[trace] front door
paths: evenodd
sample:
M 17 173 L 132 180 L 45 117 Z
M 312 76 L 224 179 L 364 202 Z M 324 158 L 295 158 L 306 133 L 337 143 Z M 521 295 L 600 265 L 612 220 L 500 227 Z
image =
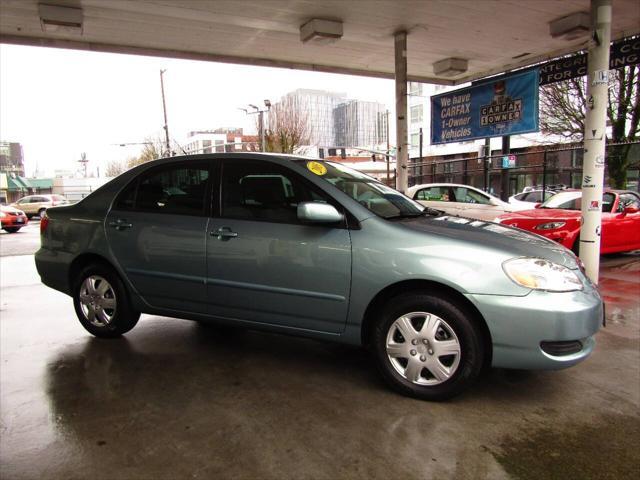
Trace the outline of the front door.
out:
M 105 226 L 110 247 L 119 265 L 143 299 L 153 307 L 181 312 L 206 313 L 205 293 L 206 265 L 205 241 L 209 214 L 207 189 L 210 173 L 209 162 L 188 163 L 182 162 L 178 164 L 164 165 L 144 172 L 120 194 L 107 217 Z
M 210 313 L 214 316 L 317 331 L 337 333 L 344 329 L 349 301 L 351 266 L 351 245 L 349 231 L 345 225 L 311 225 L 301 223 L 297 217 L 297 203 L 304 201 L 333 202 L 302 177 L 285 167 L 266 161 L 234 159 L 225 161 L 223 166 L 220 216 L 211 219 L 207 241 L 207 299 Z

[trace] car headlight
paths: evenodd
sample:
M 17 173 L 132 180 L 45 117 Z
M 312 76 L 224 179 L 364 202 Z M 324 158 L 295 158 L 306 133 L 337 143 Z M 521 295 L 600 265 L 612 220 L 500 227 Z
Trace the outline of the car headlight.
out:
M 492 222 L 497 223 L 502 223 L 502 219 L 499 217 L 497 217 L 493 219 Z
M 508 277 L 517 284 L 524 287 L 539 290 L 544 290 L 554 292 L 561 292 L 578 291 L 583 289 L 583 284 L 576 274 L 572 270 L 544 259 L 536 258 L 517 258 L 508 260 L 503 263 L 503 269 Z
M 550 223 L 546 223 L 535 226 L 534 229 L 539 230 L 551 230 L 563 227 L 566 223 L 567 222 L 548 222 Z

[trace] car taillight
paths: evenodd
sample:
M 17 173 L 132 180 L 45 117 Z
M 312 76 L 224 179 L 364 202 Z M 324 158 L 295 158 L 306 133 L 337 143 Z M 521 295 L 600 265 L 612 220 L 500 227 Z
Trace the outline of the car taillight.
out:
M 56 206 L 57 204 L 57 202 L 55 201 L 50 202 L 52 203 L 52 206 Z
M 40 221 L 40 233 L 43 234 L 45 233 L 49 223 L 49 218 L 45 211 Z

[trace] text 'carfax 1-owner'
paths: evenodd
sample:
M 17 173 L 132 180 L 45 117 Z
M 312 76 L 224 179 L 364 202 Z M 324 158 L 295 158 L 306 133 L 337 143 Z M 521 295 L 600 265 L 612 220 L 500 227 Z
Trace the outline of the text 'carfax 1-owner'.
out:
M 480 81 L 470 87 L 460 89 L 431 97 L 431 144 L 439 144 L 500 136 L 535 132 L 539 130 L 538 95 L 539 73 L 536 69 Z

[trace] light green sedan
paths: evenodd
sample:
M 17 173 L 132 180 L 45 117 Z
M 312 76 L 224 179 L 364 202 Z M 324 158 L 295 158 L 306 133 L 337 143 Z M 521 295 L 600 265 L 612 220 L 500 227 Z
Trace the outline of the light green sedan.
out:
M 558 369 L 574 365 L 590 355 L 603 316 L 603 304 L 596 288 L 586 277 L 576 257 L 566 248 L 536 235 L 489 222 L 453 216 L 423 206 L 370 177 L 336 163 L 290 156 L 240 153 L 167 158 L 143 164 L 119 176 L 75 205 L 50 208 L 41 223 L 42 246 L 35 258 L 42 282 L 71 296 L 81 325 L 96 337 L 116 337 L 133 329 L 142 313 L 229 324 L 369 347 L 373 362 L 389 385 L 402 393 L 429 400 L 446 399 L 470 387 L 484 366 L 525 369 Z

